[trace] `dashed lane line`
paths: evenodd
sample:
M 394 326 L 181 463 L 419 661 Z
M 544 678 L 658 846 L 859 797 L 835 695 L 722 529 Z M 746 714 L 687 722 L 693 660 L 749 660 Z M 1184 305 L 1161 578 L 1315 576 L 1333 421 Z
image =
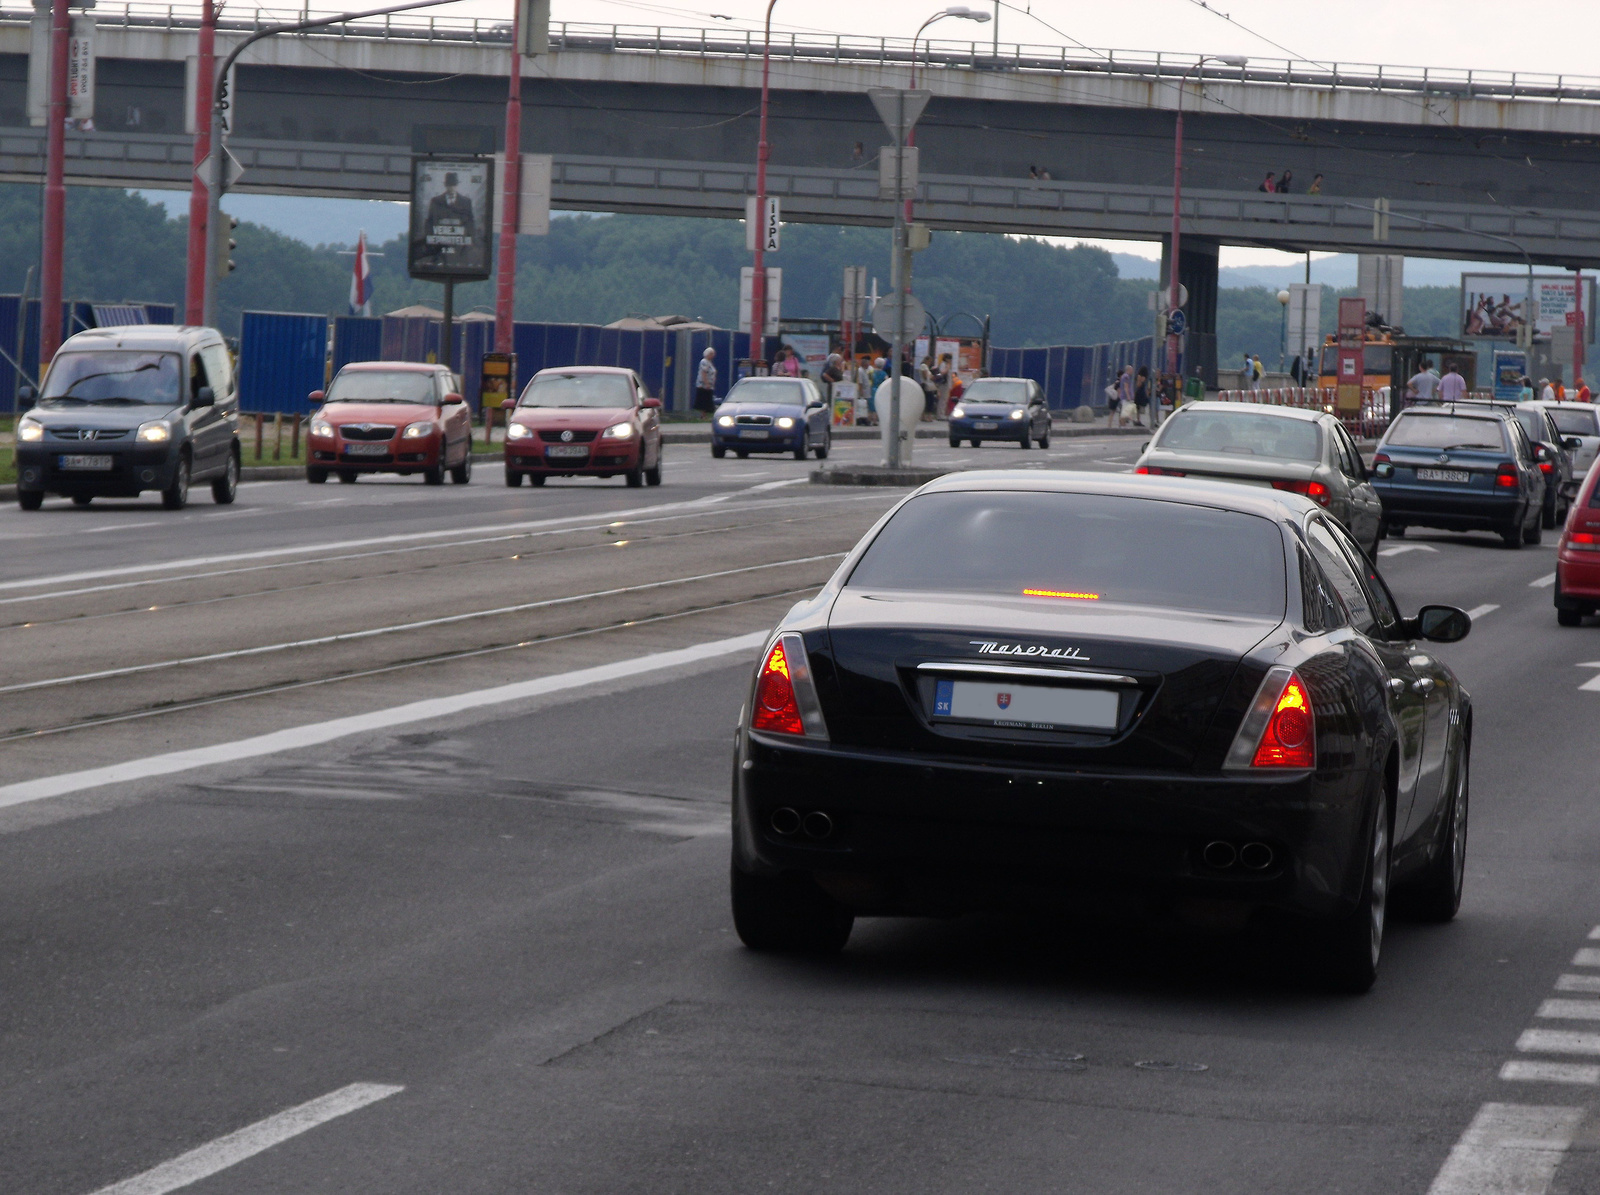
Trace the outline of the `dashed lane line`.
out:
M 1600 672 L 1594 677 L 1579 686 L 1579 691 L 1600 691 Z M 1600 661 L 1577 663 L 1575 667 L 1600 669 Z
M 245 739 L 141 758 L 111 765 L 0 786 L 0 809 L 109 785 L 175 774 L 210 766 L 275 755 L 344 738 L 447 717 L 459 713 L 625 679 L 669 672 L 701 662 L 753 653 L 766 643 L 766 630 L 545 677 L 401 705 L 281 730 Z
M 1542 1195 L 1547 1189 L 1584 1116 L 1585 1108 L 1575 1107 L 1485 1103 L 1460 1138 L 1429 1189 L 1429 1195 Z
M 1500 608 L 1500 605 L 1491 603 L 1478 606 L 1467 611 L 1468 616 L 1474 621 Z
M 1600 1055 L 1600 1033 L 1571 1030 L 1527 1029 L 1519 1036 L 1516 1047 L 1522 1053 L 1550 1053 L 1592 1056 Z
M 1515 1059 L 1506 1062 L 1499 1073 L 1499 1079 L 1507 1081 L 1540 1082 L 1576 1085 L 1600 1086 L 1600 1064 L 1585 1064 Z
M 1556 573 L 1552 572 L 1529 583 L 1529 587 L 1538 588 L 1546 588 L 1552 586 L 1556 580 Z
M 1554 998 L 1544 1000 L 1536 1014 L 1540 1019 L 1588 1020 L 1600 1020 L 1600 1000 L 1588 1000 Z
M 1409 543 L 1404 543 L 1380 550 L 1379 556 L 1384 558 L 1391 557 L 1411 552 L 1418 551 L 1437 553 L 1438 549 L 1429 545 Z
M 404 1091 L 402 1086 L 358 1082 L 284 1111 L 201 1146 L 135 1176 L 100 1189 L 93 1195 L 164 1195 L 203 1180 L 316 1127 Z

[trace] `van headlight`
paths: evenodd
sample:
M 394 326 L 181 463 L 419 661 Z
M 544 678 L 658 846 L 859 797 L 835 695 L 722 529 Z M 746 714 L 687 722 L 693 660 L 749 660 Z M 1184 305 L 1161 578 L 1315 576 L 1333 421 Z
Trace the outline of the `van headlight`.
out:
M 165 443 L 171 439 L 171 430 L 165 422 L 153 421 L 141 424 L 136 433 L 136 440 L 143 443 Z
M 20 442 L 39 442 L 43 437 L 43 425 L 32 419 L 25 417 L 19 421 L 16 431 L 16 439 Z
M 532 436 L 532 429 L 526 425 L 518 423 L 512 423 L 507 426 L 505 435 L 507 440 L 521 440 Z
M 432 421 L 419 421 L 407 425 L 402 434 L 402 438 L 409 439 L 418 439 L 432 434 L 436 429 L 436 424 Z
M 630 423 L 625 422 L 611 425 L 604 430 L 602 438 L 625 440 L 631 438 L 634 434 L 634 426 Z

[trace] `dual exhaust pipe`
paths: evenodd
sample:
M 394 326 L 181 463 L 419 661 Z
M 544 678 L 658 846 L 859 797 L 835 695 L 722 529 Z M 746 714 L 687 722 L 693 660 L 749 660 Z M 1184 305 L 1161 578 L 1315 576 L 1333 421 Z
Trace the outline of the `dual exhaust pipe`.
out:
M 1259 842 L 1251 842 L 1238 846 L 1224 840 L 1216 840 L 1206 844 L 1201 853 L 1202 862 L 1209 868 L 1220 871 L 1230 869 L 1237 865 L 1249 871 L 1261 872 L 1271 868 L 1276 860 L 1275 852 L 1269 845 Z
M 821 811 L 812 811 L 803 815 L 791 807 L 782 807 L 775 811 L 768 820 L 773 832 L 783 837 L 791 837 L 801 834 L 810 839 L 820 841 L 828 839 L 834 833 L 835 827 L 832 817 Z

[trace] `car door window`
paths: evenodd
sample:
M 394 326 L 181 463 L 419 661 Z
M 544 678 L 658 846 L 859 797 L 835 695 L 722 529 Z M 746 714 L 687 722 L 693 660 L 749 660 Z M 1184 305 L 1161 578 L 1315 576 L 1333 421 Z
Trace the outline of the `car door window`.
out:
M 1345 624 L 1343 613 L 1330 585 L 1310 554 L 1303 549 L 1299 553 L 1304 627 L 1310 633 L 1322 633 L 1336 629 Z
M 204 362 L 200 354 L 196 353 L 190 356 L 190 383 L 189 396 L 191 404 L 197 398 L 202 387 L 211 387 L 215 396 L 216 390 L 209 378 Z
M 1337 594 L 1354 628 L 1369 637 L 1382 637 L 1377 618 L 1368 595 L 1357 574 L 1328 527 L 1320 520 L 1314 520 L 1307 526 L 1307 539 L 1313 556 Z
M 232 405 L 235 399 L 231 365 L 226 348 L 220 344 L 204 345 L 199 351 L 218 406 Z
M 1359 482 L 1364 479 L 1364 471 L 1358 452 L 1345 429 L 1341 426 L 1335 424 L 1334 437 L 1339 453 L 1341 470 L 1353 481 Z
M 1329 532 L 1343 550 L 1352 567 L 1360 577 L 1375 617 L 1384 636 L 1391 638 L 1398 634 L 1400 619 L 1398 607 L 1386 585 L 1376 569 L 1341 527 L 1331 527 Z

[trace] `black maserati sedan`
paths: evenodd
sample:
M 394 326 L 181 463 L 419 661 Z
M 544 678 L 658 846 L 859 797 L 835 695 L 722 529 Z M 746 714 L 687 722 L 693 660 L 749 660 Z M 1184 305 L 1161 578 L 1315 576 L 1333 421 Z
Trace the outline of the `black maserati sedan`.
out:
M 751 949 L 818 952 L 842 950 L 857 915 L 947 915 L 987 908 L 1025 908 L 1087 892 L 1124 891 L 1172 912 L 1220 908 L 1289 927 L 1322 978 L 1339 990 L 1364 991 L 1375 981 L 1392 884 L 1404 887 L 1420 916 L 1448 921 L 1459 907 L 1465 857 L 1471 698 L 1427 643 L 1459 641 L 1472 625 L 1464 611 L 1436 604 L 1404 616 L 1364 552 L 1320 505 L 1293 492 L 1163 477 L 998 470 L 945 476 L 908 496 L 863 537 L 819 595 L 794 607 L 774 632 L 757 666 L 737 732 L 733 778 L 732 906 L 738 935 Z

